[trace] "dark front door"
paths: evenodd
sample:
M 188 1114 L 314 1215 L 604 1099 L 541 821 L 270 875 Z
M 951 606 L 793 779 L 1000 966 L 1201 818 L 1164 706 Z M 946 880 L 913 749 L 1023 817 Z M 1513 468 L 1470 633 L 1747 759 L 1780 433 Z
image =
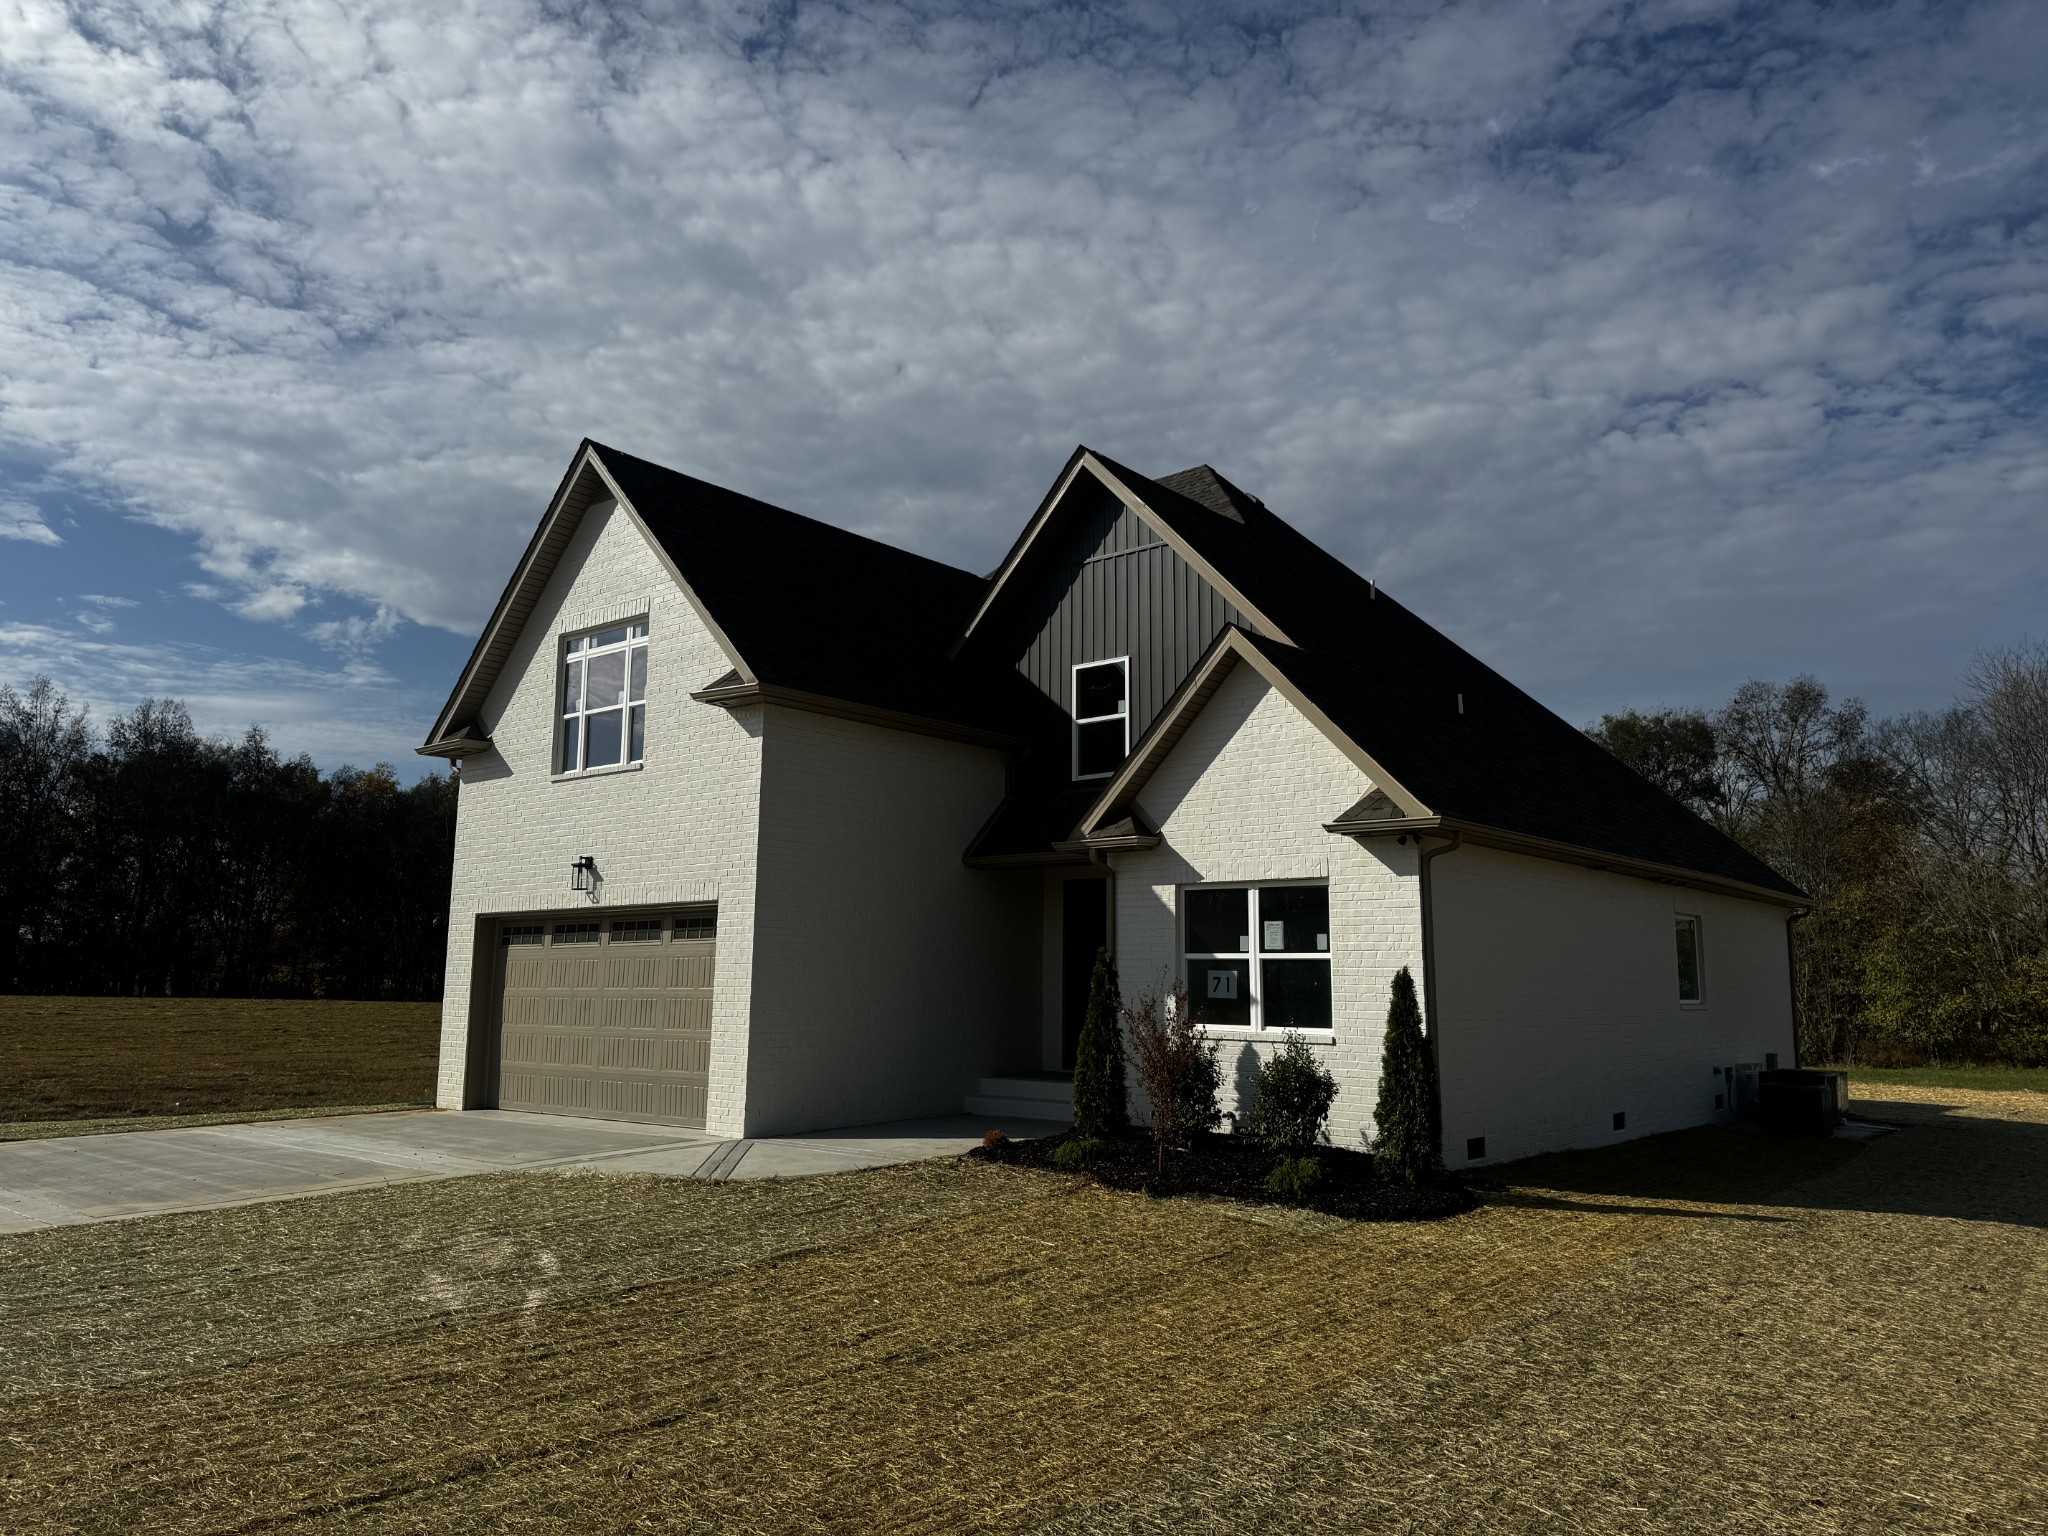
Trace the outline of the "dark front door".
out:
M 1095 959 L 1107 942 L 1106 880 L 1078 879 L 1063 883 L 1062 946 L 1062 1069 L 1071 1070 L 1075 1064 L 1078 1041 L 1084 1018 Z

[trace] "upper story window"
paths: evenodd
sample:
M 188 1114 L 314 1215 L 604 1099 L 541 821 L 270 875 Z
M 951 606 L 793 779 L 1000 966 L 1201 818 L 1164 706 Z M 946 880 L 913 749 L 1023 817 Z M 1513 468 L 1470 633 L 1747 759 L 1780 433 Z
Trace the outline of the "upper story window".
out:
M 1679 1002 L 1696 1004 L 1703 1001 L 1703 975 L 1700 920 L 1697 916 L 1680 914 L 1676 918 L 1676 948 Z
M 1074 735 L 1073 770 L 1075 779 L 1103 778 L 1117 771 L 1129 750 L 1128 657 L 1075 665 L 1072 675 Z
M 1194 888 L 1183 892 L 1182 913 L 1187 982 L 1195 1022 L 1210 1026 L 1270 1031 L 1327 1031 L 1333 1028 L 1328 887 L 1324 884 L 1288 884 L 1252 887 Z
M 562 720 L 557 771 L 568 773 L 641 762 L 644 752 L 648 625 L 643 621 L 614 626 L 567 640 L 562 668 Z

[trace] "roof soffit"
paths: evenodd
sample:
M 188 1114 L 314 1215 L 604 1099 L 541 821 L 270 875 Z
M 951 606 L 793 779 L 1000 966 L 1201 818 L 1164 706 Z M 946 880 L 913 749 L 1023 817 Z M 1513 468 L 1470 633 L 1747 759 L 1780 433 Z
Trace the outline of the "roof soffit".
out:
M 1076 484 L 1084 474 L 1109 491 L 1238 611 L 1253 619 L 1262 632 L 1289 645 L 1295 643 L 1274 620 L 1227 580 L 1129 485 L 1124 478 L 1084 445 L 1078 448 L 1001 565 L 992 576 L 988 592 L 955 645 L 955 654 L 964 647 L 1000 602 L 1005 591 L 1067 505 Z

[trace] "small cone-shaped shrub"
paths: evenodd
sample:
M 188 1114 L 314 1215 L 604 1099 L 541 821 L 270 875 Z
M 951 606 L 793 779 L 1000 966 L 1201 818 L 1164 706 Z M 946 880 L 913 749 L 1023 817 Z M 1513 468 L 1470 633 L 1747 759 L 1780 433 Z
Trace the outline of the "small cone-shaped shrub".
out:
M 1394 978 L 1384 1040 L 1373 1149 L 1376 1171 L 1383 1177 L 1412 1185 L 1441 1170 L 1438 1089 L 1435 1060 L 1423 1033 L 1421 1012 L 1411 974 L 1405 966 Z
M 1129 1124 L 1121 1019 L 1122 1003 L 1117 971 L 1104 950 L 1098 951 L 1082 1028 L 1077 1044 L 1073 1093 L 1075 1133 L 1082 1138 L 1110 1137 L 1127 1129 Z

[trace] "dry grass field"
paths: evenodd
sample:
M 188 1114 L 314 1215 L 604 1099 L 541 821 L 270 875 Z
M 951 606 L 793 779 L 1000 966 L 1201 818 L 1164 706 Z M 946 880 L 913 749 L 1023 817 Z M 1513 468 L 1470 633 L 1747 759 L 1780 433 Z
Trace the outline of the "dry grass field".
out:
M 431 1097 L 439 1019 L 439 1004 L 0 996 L 0 1128 L 8 1122 L 84 1121 L 124 1117 L 185 1118 L 234 1113 L 421 1102 Z
M 1929 1095 L 1867 1107 L 1910 1126 L 1865 1145 L 1706 1130 L 1521 1165 L 1485 1208 L 1437 1225 L 1379 1226 L 1109 1193 L 1061 1178 L 958 1161 L 772 1183 L 716 1185 L 597 1173 L 498 1175 L 0 1238 L 0 1530 L 42 1531 L 762 1531 L 2000 1532 L 2048 1529 L 2048 1100 L 1945 1105 Z

